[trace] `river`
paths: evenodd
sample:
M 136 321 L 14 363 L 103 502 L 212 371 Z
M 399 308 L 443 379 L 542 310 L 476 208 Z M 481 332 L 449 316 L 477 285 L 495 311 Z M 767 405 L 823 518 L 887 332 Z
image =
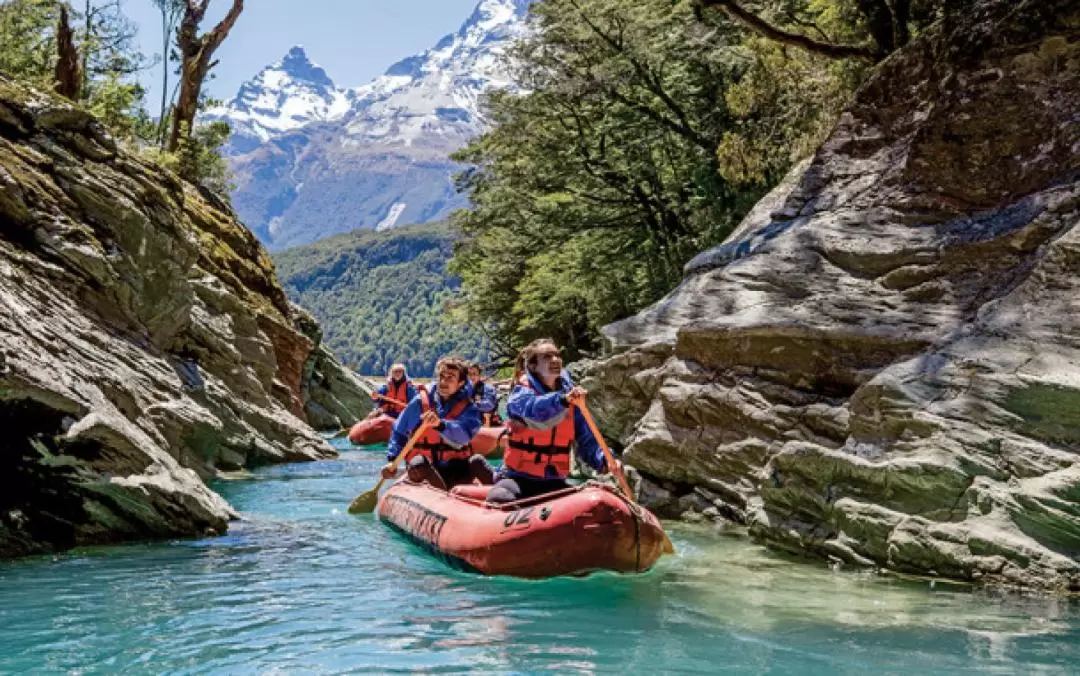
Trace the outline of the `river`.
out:
M 449 569 L 374 519 L 344 512 L 351 498 L 373 484 L 382 453 L 348 450 L 338 459 L 265 468 L 215 486 L 245 517 L 220 538 L 82 549 L 58 555 L 0 563 L 0 673 L 345 673 L 362 671 L 532 673 L 740 673 L 757 674 L 1080 673 L 1080 605 L 1069 600 L 970 590 L 943 582 L 905 581 L 778 557 L 740 537 L 705 526 L 670 524 L 669 532 L 679 552 L 647 574 L 533 581 L 482 577 Z

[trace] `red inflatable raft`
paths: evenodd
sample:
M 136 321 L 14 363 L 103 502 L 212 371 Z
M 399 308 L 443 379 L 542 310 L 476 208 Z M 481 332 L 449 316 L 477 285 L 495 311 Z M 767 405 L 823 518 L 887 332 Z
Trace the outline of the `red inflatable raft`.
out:
M 472 439 L 471 446 L 475 452 L 486 457 L 501 457 L 509 436 L 509 428 L 505 426 L 497 427 L 482 427 L 477 436 Z
M 584 485 L 513 503 L 494 505 L 482 501 L 489 487 L 458 487 L 447 493 L 425 484 L 413 484 L 404 479 L 394 484 L 381 498 L 376 509 L 379 518 L 457 568 L 489 575 L 506 575 L 529 578 L 584 574 L 601 569 L 629 573 L 647 571 L 671 545 L 658 520 L 651 512 L 632 503 L 607 486 L 591 482 Z
M 384 444 L 389 441 L 395 419 L 382 413 L 368 417 L 355 424 L 350 430 L 348 436 L 350 442 L 356 445 L 363 445 Z
M 355 445 L 364 445 L 387 444 L 390 438 L 395 420 L 384 414 L 380 414 L 360 421 L 351 428 L 348 435 L 349 441 Z M 501 457 L 509 432 L 507 427 L 483 427 L 472 442 L 472 447 L 475 452 L 487 457 Z

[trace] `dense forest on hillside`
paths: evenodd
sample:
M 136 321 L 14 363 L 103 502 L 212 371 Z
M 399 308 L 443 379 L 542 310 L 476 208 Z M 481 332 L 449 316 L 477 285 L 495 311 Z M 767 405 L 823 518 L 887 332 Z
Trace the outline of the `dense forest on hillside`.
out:
M 693 255 L 724 240 L 751 206 L 799 160 L 814 152 L 873 66 L 932 22 L 965 10 L 967 0 L 723 0 L 546 0 L 531 5 L 532 32 L 514 52 L 514 79 L 526 93 L 496 92 L 487 97 L 486 112 L 494 126 L 455 157 L 475 167 L 459 179 L 476 209 L 456 213 L 453 221 L 463 234 L 450 269 L 463 277 L 465 315 L 494 327 L 492 337 L 499 345 L 521 345 L 538 336 L 550 336 L 569 348 L 570 357 L 598 347 L 599 327 L 634 313 L 665 295 L 681 281 L 683 267 Z
M 486 359 L 487 343 L 478 331 L 450 322 L 448 305 L 457 297 L 461 282 L 445 271 L 455 237 L 445 223 L 401 228 L 381 233 L 365 230 L 329 238 L 308 246 L 281 251 L 274 256 L 279 278 L 291 299 L 312 312 L 324 330 L 324 341 L 347 365 L 364 374 L 384 374 L 393 362 L 403 361 L 413 376 L 430 375 L 438 357 L 456 352 L 468 359 Z

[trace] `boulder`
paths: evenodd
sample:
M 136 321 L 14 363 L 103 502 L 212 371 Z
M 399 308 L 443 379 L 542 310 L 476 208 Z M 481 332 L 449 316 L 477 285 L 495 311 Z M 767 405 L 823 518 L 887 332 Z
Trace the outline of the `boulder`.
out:
M 656 485 L 678 488 L 654 494 L 668 508 L 690 488 L 711 490 L 718 514 L 747 523 L 753 536 L 777 548 L 905 572 L 1069 592 L 1080 588 L 1080 198 L 1080 6 L 1068 1 L 1025 2 L 982 0 L 965 17 L 935 25 L 883 63 L 858 93 L 823 146 L 750 213 L 728 241 L 689 262 L 682 285 L 653 307 L 604 329 L 612 355 L 581 366 L 601 424 L 622 442 L 627 458 Z
M 306 422 L 306 365 L 318 355 L 321 400 L 338 401 L 335 416 L 358 418 L 365 408 L 349 409 L 364 393 L 335 360 L 293 324 L 295 314 L 276 279 L 268 255 L 221 199 L 120 148 L 92 116 L 55 96 L 28 88 L 0 76 L 0 417 L 5 434 L 0 446 L 0 557 L 124 539 L 221 533 L 235 513 L 202 482 L 217 472 L 261 463 L 329 457 L 335 452 Z

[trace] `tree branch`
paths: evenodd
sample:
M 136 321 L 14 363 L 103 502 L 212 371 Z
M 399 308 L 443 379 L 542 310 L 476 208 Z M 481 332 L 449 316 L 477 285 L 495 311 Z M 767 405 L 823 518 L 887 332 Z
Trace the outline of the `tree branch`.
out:
M 734 0 L 697 0 L 704 7 L 719 7 L 731 18 L 767 38 L 780 43 L 801 48 L 807 51 L 835 59 L 844 58 L 855 58 L 874 63 L 880 60 L 883 55 L 878 54 L 869 48 L 821 42 L 800 34 L 781 30 L 749 11 L 743 8 Z

